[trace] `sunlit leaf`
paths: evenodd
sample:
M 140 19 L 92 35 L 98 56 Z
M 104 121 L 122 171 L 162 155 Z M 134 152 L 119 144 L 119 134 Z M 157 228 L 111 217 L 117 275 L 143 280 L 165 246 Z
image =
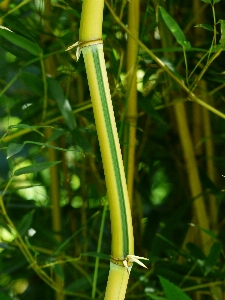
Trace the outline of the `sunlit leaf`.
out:
M 9 145 L 7 149 L 7 159 L 18 153 L 22 150 L 24 146 L 23 144 L 12 143 L 10 144 Z
M 168 14 L 164 8 L 160 6 L 159 8 L 163 19 L 169 29 L 176 39 L 179 44 L 183 47 L 186 48 L 190 48 L 191 46 L 189 42 L 187 41 L 185 36 L 183 32 L 179 26 L 173 18 Z
M 33 129 L 33 126 L 28 125 L 24 124 L 18 124 L 16 125 L 12 125 L 8 126 L 9 131 L 11 129 L 17 128 L 22 129 Z
M 51 167 L 59 163 L 60 163 L 60 161 L 56 161 L 54 162 L 45 162 L 33 164 L 29 166 L 21 168 L 15 171 L 14 174 L 16 176 L 23 175 L 21 174 L 34 173 L 39 172 L 43 170 Z
M 162 286 L 166 296 L 168 300 L 191 300 L 191 298 L 186 294 L 178 287 L 176 286 L 168 280 L 160 276 L 159 275 L 160 282 Z

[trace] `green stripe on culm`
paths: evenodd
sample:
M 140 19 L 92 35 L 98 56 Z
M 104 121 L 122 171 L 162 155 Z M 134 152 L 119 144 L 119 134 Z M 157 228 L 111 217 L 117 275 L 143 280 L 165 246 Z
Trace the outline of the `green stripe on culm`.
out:
M 119 194 L 120 209 L 122 222 L 123 248 L 123 254 L 125 258 L 129 253 L 129 243 L 128 228 L 126 210 L 124 194 L 123 189 L 122 182 L 120 174 L 120 169 L 117 154 L 114 137 L 111 125 L 110 119 L 110 115 L 107 103 L 107 99 L 104 87 L 104 83 L 102 74 L 101 67 L 98 50 L 97 46 L 93 45 L 92 48 L 92 52 L 95 69 L 97 78 L 98 86 L 100 93 L 101 101 L 104 113 L 104 118 L 107 132 L 110 143 L 110 148 L 116 180 L 117 191 Z

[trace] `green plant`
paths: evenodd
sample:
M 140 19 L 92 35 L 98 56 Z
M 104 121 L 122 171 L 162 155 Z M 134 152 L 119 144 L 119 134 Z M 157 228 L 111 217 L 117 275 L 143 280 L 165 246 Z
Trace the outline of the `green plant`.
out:
M 224 20 L 223 12 L 225 8 L 223 1 L 139 1 L 105 1 L 104 15 L 102 0 L 82 2 L 73 0 L 63 1 L 29 1 L 5 0 L 0 3 L 0 128 L 1 136 L 0 169 L 1 204 L 0 211 L 0 299 L 40 299 L 40 290 L 44 299 L 104 299 L 107 285 L 106 298 L 147 299 L 224 299 L 224 259 L 222 250 L 224 245 L 224 146 Z M 129 275 L 125 263 L 131 266 L 134 254 L 149 258 L 147 270 L 134 265 Z M 78 48 L 85 56 L 76 61 L 76 48 L 64 51 L 79 40 Z M 112 254 L 109 281 L 107 286 L 110 255 Z M 120 147 L 122 151 L 125 173 L 123 169 Z M 91 45 L 83 44 L 92 40 Z M 104 44 L 104 60 L 102 40 Z

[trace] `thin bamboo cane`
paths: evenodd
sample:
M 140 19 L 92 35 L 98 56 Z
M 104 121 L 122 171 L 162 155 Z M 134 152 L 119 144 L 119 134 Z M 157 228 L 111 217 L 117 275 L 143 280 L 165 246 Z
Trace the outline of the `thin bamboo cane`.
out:
M 59 172 L 59 166 L 53 166 L 50 170 L 50 192 L 51 198 L 52 228 L 56 239 L 60 242 L 62 241 L 61 233 L 62 229 L 61 214 L 60 201 L 59 203 L 60 195 Z M 44 98 L 42 120 L 44 120 L 46 115 L 47 107 L 47 85 L 45 69 L 46 69 L 47 73 L 55 77 L 56 71 L 55 62 L 53 57 L 47 57 L 42 65 L 43 78 L 44 86 Z M 52 32 L 51 27 L 50 20 L 52 8 L 51 5 L 51 0 L 45 0 L 44 5 L 44 14 L 45 16 L 44 21 L 44 25 L 46 32 Z M 49 161 L 57 161 L 57 154 L 55 149 L 49 148 L 48 147 Z M 61 292 L 64 286 L 64 282 L 63 281 L 58 274 L 55 274 L 55 281 Z M 66 296 L 62 293 L 55 292 L 55 300 L 64 300 Z M 50 127 L 47 127 L 45 131 L 47 139 L 50 138 L 53 131 Z M 53 141 L 52 146 L 57 146 Z M 48 38 L 43 39 L 49 39 Z
M 124 149 L 124 164 L 126 177 L 127 181 L 128 193 L 131 207 L 132 207 L 133 197 L 133 185 L 134 179 L 135 159 L 136 137 L 137 111 L 137 80 L 136 75 L 137 67 L 138 45 L 129 35 L 127 45 L 127 91 L 128 89 L 127 97 L 127 101 L 125 109 L 125 116 Z M 128 27 L 133 35 L 138 39 L 139 33 L 139 0 L 129 2 L 128 17 Z
M 197 167 L 194 151 L 189 129 L 188 127 L 188 123 L 184 105 L 183 103 L 177 103 L 174 107 L 176 117 L 178 125 L 178 129 L 185 160 L 189 182 L 192 197 L 196 198 L 193 203 L 193 207 L 194 209 L 193 214 L 197 217 L 198 225 L 203 228 L 207 230 L 209 229 L 209 223 L 207 214 L 202 193 L 202 189 Z M 208 248 L 209 236 L 205 234 L 201 229 L 198 235 L 200 235 L 201 243 L 206 252 L 208 252 Z

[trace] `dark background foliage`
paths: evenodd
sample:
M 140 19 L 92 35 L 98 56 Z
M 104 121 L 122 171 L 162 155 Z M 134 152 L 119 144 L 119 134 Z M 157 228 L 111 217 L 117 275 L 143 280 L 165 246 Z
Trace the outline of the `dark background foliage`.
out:
M 30 49 L 14 43 L 0 34 L 0 127 L 1 139 L 0 162 L 0 186 L 7 215 L 23 238 L 38 264 L 54 280 L 63 282 L 66 295 L 60 296 L 36 274 L 22 253 L 14 230 L 9 223 L 1 206 L 0 223 L 0 299 L 91 299 L 96 253 L 106 194 L 104 175 L 95 127 L 83 58 L 75 62 L 75 49 L 65 52 L 66 48 L 78 40 L 82 2 L 77 0 L 59 1 L 20 1 L 12 0 L 7 7 L 0 3 L 1 24 L 31 43 L 31 47 L 42 49 L 42 54 L 34 55 Z M 199 116 L 200 124 L 196 123 L 196 108 L 185 92 L 140 48 L 138 59 L 138 107 L 139 115 L 137 124 L 134 187 L 134 210 L 133 217 L 136 254 L 150 258 L 147 271 L 136 266 L 132 270 L 127 293 L 127 299 L 166 299 L 158 276 L 162 276 L 182 289 L 193 299 L 223 299 L 224 259 L 222 251 L 225 239 L 224 212 L 224 132 L 225 124 L 222 118 L 210 112 L 208 121 Z M 207 57 L 197 64 L 213 43 L 214 32 L 193 26 L 202 23 L 214 26 L 212 5 L 200 1 L 172 1 L 140 1 L 140 40 L 162 60 L 166 63 L 176 76 L 185 81 L 186 71 L 183 51 L 165 24 L 156 6 L 161 4 L 181 28 L 194 49 L 186 52 L 189 75 L 196 68 L 189 80 L 190 87 L 206 65 Z M 126 68 L 125 64 L 127 35 L 115 20 L 106 6 L 104 12 L 103 33 L 106 64 L 120 140 L 123 146 L 124 109 L 126 102 Z M 197 165 L 210 226 L 207 236 L 211 239 L 207 249 L 199 241 L 199 233 L 203 230 L 197 226 L 193 204 L 199 196 L 191 194 L 186 161 L 184 157 L 177 122 L 173 108 L 176 101 L 184 102 Z M 224 114 L 224 51 L 212 62 L 202 78 L 205 85 L 204 100 Z M 108 275 L 111 238 L 109 210 L 105 218 L 98 276 L 96 299 L 103 299 Z M 7 185 L 15 169 L 53 160 L 61 161 L 50 174 L 49 169 L 14 177 L 9 186 Z M 114 1 L 112 6 L 123 23 L 127 25 L 127 10 L 129 3 Z M 224 20 L 225 4 L 223 0 L 214 4 L 216 20 Z M 213 224 L 210 213 L 210 202 L 213 196 L 215 202 L 217 223 Z M 60 208 L 60 219 L 56 218 L 52 201 L 54 191 Z M 208 140 L 213 148 L 213 156 L 208 157 L 205 146 Z M 221 36 L 221 23 L 216 24 L 217 45 Z M 202 128 L 203 123 L 212 129 L 209 137 Z M 206 164 L 209 160 L 213 163 L 213 177 Z M 71 104 L 67 110 L 63 107 L 65 98 Z M 195 11 L 194 2 L 199 2 L 200 11 Z M 163 36 L 168 38 L 167 46 L 163 45 Z M 195 91 L 201 97 L 202 86 Z M 55 220 L 60 223 L 58 229 L 53 225 Z M 58 149 L 50 150 L 49 143 Z M 17 145 L 24 145 L 20 152 Z M 8 155 L 11 148 L 15 153 Z M 158 29 L 161 38 L 156 36 Z

